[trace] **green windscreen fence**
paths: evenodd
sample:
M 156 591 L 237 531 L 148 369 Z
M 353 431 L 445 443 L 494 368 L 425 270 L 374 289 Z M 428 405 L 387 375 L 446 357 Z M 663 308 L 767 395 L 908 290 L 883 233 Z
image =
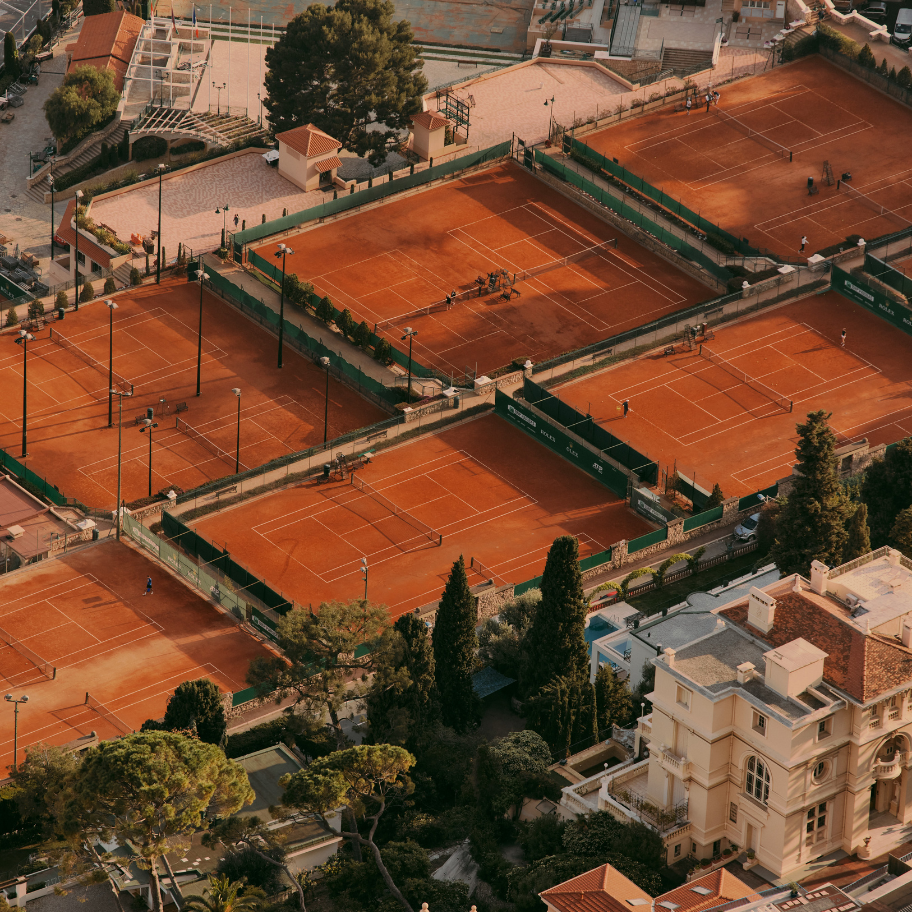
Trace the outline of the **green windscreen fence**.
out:
M 521 595 L 532 589 L 541 588 L 542 577 L 539 576 L 514 586 L 514 597 Z
M 647 547 L 663 542 L 667 540 L 668 530 L 666 526 L 639 537 L 628 542 L 628 554 L 635 553 Z
M 238 594 L 248 593 L 270 609 L 284 615 L 294 606 L 292 602 L 278 593 L 234 560 L 229 553 L 198 534 L 173 515 L 166 511 L 162 515 L 162 526 L 165 534 L 177 548 L 198 561 L 201 571 L 211 567 L 210 574 L 216 576 L 211 570 L 218 570 L 229 580 Z
M 590 570 L 607 563 L 611 560 L 612 552 L 612 548 L 606 550 L 589 556 L 580 560 L 579 565 L 582 572 Z
M 739 253 L 746 256 L 756 256 L 761 254 L 744 239 L 739 238 L 685 206 L 680 202 L 647 182 L 642 178 L 578 140 L 566 136 L 569 153 L 582 159 L 595 170 L 601 170 L 612 177 L 623 182 L 686 221 L 708 234 L 716 235 L 726 241 Z
M 4 451 L 0 449 L 0 466 L 20 480 L 34 487 L 36 491 L 45 497 L 57 506 L 66 506 L 66 499 L 59 489 L 37 474 Z
M 563 428 L 534 414 L 525 404 L 514 400 L 498 389 L 495 394 L 495 413 L 522 430 L 575 466 L 598 480 L 620 497 L 626 497 L 627 485 L 627 476 L 612 464 L 571 439 Z
M 871 254 L 865 253 L 864 271 L 907 297 L 912 299 L 912 280 L 903 271 L 892 266 Z
M 912 311 L 894 302 L 883 292 L 867 284 L 859 277 L 848 273 L 834 265 L 832 269 L 832 288 L 840 294 L 881 317 L 907 334 L 912 335 Z
M 585 440 L 615 462 L 635 473 L 640 480 L 650 485 L 656 485 L 658 478 L 658 465 L 648 457 L 631 447 L 629 443 L 619 438 L 596 423 L 590 415 L 584 415 L 574 408 L 563 402 L 557 397 L 529 378 L 524 378 L 523 398 L 556 422 Z
M 675 485 L 676 490 L 678 491 L 691 501 L 695 510 L 702 510 L 706 505 L 711 495 L 711 492 L 698 485 L 694 479 L 687 478 L 680 472 L 676 472 Z
M 683 530 L 687 532 L 692 530 L 722 519 L 724 507 L 721 504 L 685 519 L 683 525 Z
M 568 167 L 536 149 L 535 158 L 545 171 L 562 180 L 578 188 L 601 204 L 648 233 L 661 242 L 715 277 L 721 282 L 726 282 L 732 277 L 730 272 L 701 251 L 690 245 L 689 241 L 660 226 L 656 222 L 642 214 L 638 210 Z
M 346 194 L 317 206 L 234 233 L 233 238 L 233 253 L 236 261 L 241 262 L 245 245 L 317 219 L 322 219 L 375 201 L 402 191 L 410 189 L 482 164 L 508 156 L 512 149 L 512 139 L 490 147 L 394 180 L 389 180 L 353 193 Z
M 778 482 L 767 488 L 757 492 L 740 498 L 738 507 L 739 511 L 754 507 L 759 508 L 765 498 L 775 498 L 778 494 Z

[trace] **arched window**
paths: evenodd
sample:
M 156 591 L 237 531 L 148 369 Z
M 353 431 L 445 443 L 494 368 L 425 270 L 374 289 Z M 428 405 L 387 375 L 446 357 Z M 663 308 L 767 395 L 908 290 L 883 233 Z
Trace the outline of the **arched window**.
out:
M 760 757 L 752 756 L 748 761 L 746 766 L 745 791 L 748 795 L 764 804 L 768 802 L 770 786 L 770 777 L 767 765 Z

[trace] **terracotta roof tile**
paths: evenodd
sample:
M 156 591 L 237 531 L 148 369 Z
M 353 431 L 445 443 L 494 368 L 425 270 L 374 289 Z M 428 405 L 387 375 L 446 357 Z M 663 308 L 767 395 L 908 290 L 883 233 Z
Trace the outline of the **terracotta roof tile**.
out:
M 448 125 L 452 122 L 448 118 L 436 112 L 424 111 L 414 115 L 411 118 L 413 124 L 431 130 L 438 129 Z
M 321 173 L 337 168 L 341 167 L 342 163 L 340 159 L 336 156 L 335 156 L 316 162 L 315 167 L 317 171 Z
M 319 155 L 338 151 L 343 144 L 311 124 L 277 134 L 276 138 L 279 142 L 289 146 L 296 151 L 306 156 Z
M 560 912 L 637 912 L 651 903 L 651 896 L 610 865 L 605 864 L 542 892 L 540 896 Z M 634 905 L 629 904 L 630 899 L 645 901 Z
M 99 15 L 86 17 L 77 42 L 72 48 L 71 61 L 68 70 L 83 65 L 91 65 L 99 69 L 109 68 L 113 70 L 118 91 L 122 91 L 124 78 L 143 23 L 140 17 L 121 11 L 115 11 Z
M 747 623 L 748 603 L 744 602 L 724 609 L 719 613 L 748 631 L 754 636 L 777 648 L 797 638 L 803 638 L 828 654 L 824 664 L 824 680 L 843 691 L 859 702 L 865 703 L 908 682 L 912 677 L 912 652 L 896 641 L 880 635 L 866 635 L 852 625 L 803 594 L 790 591 L 780 594 L 774 593 L 776 600 L 775 623 L 767 635 Z
M 664 912 L 662 903 L 671 903 L 679 907 L 680 912 L 698 912 L 733 900 L 755 895 L 755 891 L 729 871 L 721 868 L 656 898 L 656 912 Z M 712 892 L 703 894 L 695 891 L 698 886 Z
M 87 239 L 83 230 L 79 236 L 79 251 L 94 262 L 105 268 L 110 267 L 112 256 L 98 245 Z M 76 200 L 74 199 L 68 202 L 63 218 L 55 234 L 73 248 L 75 248 L 76 238 L 76 231 L 72 224 L 74 219 L 76 204 Z M 73 249 L 73 256 L 75 256 L 75 249 Z

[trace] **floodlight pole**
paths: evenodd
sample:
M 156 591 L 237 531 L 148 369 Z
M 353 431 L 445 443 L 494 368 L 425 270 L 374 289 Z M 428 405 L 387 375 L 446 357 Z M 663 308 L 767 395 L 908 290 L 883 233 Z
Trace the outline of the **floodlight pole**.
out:
M 241 399 L 242 394 L 240 388 L 235 388 L 231 390 L 236 396 L 238 401 L 237 418 L 236 454 L 236 461 L 235 474 L 239 474 L 239 456 L 240 434 Z
M 152 429 L 158 427 L 158 424 L 147 418 L 145 421 L 145 427 L 141 428 L 139 432 L 144 433 L 148 431 L 149 437 L 149 451 L 148 474 L 148 496 L 152 497 Z
M 23 349 L 23 405 L 22 428 L 22 443 L 21 458 L 25 458 L 28 456 L 27 447 L 27 345 L 29 341 L 34 341 L 34 336 L 23 330 L 19 330 L 19 337 L 15 340 L 17 344 L 21 344 Z
M 75 212 L 75 253 L 74 264 L 75 268 L 74 281 L 74 310 L 78 312 L 79 304 L 79 271 L 78 248 L 79 231 L 78 218 L 79 201 L 83 195 L 82 190 L 77 190 L 75 194 L 76 201 Z
M 113 313 L 118 305 L 113 301 L 108 299 L 104 302 L 109 309 L 109 403 L 108 428 L 113 427 L 113 328 Z
M 134 392 L 134 387 L 132 383 L 130 393 L 111 389 L 112 394 L 117 395 L 119 399 L 118 447 L 117 496 L 117 501 L 115 513 L 116 539 L 119 541 L 121 537 L 121 497 L 122 475 L 122 401 L 124 397 L 132 397 Z
M 328 405 L 329 383 L 329 370 L 331 362 L 327 356 L 324 356 L 319 359 L 320 363 L 324 368 L 326 373 L 325 398 L 324 417 L 324 446 L 326 445 L 328 436 Z
M 197 276 L 200 286 L 199 311 L 198 346 L 197 385 L 196 394 L 198 398 L 201 394 L 201 364 L 202 342 L 203 299 L 203 285 L 205 280 L 208 276 L 205 274 L 202 262 L 202 254 L 200 254 Z
M 411 327 L 405 327 L 405 334 L 400 338 L 403 342 L 407 337 L 409 341 L 408 381 L 407 379 L 407 403 L 410 404 L 411 398 L 412 357 L 412 345 L 413 337 L 417 335 L 417 331 L 412 329 Z
M 7 694 L 4 699 L 14 705 L 14 749 L 12 769 L 14 772 L 17 768 L 18 750 L 18 710 L 19 704 L 27 703 L 29 699 L 27 695 L 23 695 L 18 699 L 13 698 L 11 694 Z
M 368 592 L 368 574 L 369 570 L 366 558 L 361 558 L 361 570 L 364 580 L 364 601 L 367 602 Z
M 160 163 L 157 167 L 159 176 L 158 213 L 158 249 L 156 275 L 156 284 L 160 284 L 161 272 L 161 260 L 162 254 L 161 231 L 162 197 L 162 186 L 163 174 L 167 167 L 164 163 Z
M 48 181 L 50 187 L 51 197 L 51 261 L 53 262 L 55 255 L 55 241 L 54 218 L 55 185 L 53 174 L 49 174 Z
M 280 243 L 277 250 L 274 255 L 277 258 L 281 257 L 282 261 L 282 280 L 280 288 L 280 302 L 278 344 L 278 367 L 280 370 L 283 366 L 283 347 L 284 325 L 284 286 L 285 280 L 286 258 L 287 254 L 294 254 L 294 251 L 284 244 Z

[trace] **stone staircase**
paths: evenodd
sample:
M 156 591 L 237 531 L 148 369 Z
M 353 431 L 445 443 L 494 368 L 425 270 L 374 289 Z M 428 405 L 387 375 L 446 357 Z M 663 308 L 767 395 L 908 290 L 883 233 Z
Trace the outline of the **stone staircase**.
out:
M 463 48 L 418 44 L 423 59 L 455 63 L 466 68 L 467 72 L 466 79 L 472 75 L 471 70 L 476 69 L 510 66 L 523 60 L 524 56 L 520 54 L 490 51 L 483 49 Z
M 686 76 L 712 67 L 712 52 L 708 50 L 665 48 L 662 59 L 662 70 L 669 69 L 673 70 L 676 76 Z
M 85 148 L 82 152 L 71 161 L 54 169 L 55 178 L 64 175 L 94 159 L 101 152 L 102 142 L 109 146 L 119 144 L 127 127 L 121 126 L 105 139 L 99 139 Z M 27 191 L 28 196 L 43 204 L 45 199 L 45 193 L 51 192 L 46 176 Z

